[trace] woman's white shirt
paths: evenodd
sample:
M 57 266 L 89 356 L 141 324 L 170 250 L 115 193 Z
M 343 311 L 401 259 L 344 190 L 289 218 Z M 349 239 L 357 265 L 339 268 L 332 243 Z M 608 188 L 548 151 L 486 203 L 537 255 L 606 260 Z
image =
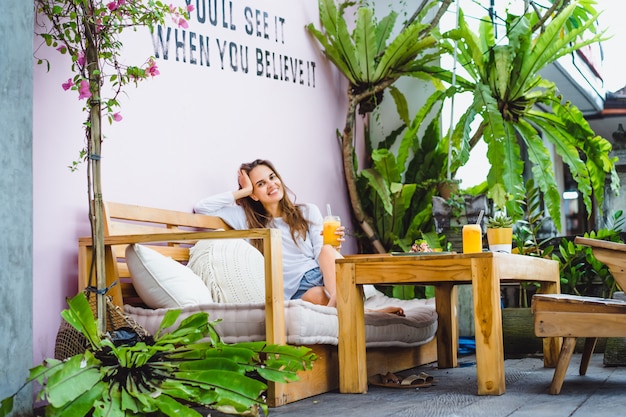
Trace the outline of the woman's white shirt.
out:
M 299 287 L 300 281 L 304 273 L 318 266 L 318 258 L 324 241 L 321 235 L 323 224 L 323 218 L 318 207 L 312 204 L 304 204 L 299 206 L 305 219 L 309 222 L 309 228 L 305 238 L 298 236 L 293 241 L 288 225 L 280 218 L 275 218 L 269 227 L 281 230 L 282 244 L 284 294 L 286 300 L 291 299 Z M 235 204 L 233 193 L 229 191 L 205 198 L 198 202 L 194 208 L 195 213 L 217 216 L 221 218 L 231 227 L 239 230 L 248 228 L 247 222 L 243 208 Z

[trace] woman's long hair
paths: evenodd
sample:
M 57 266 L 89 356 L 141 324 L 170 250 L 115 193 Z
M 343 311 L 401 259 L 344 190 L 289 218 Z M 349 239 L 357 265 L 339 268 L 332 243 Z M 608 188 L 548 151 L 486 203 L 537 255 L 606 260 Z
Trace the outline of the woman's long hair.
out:
M 309 224 L 296 204 L 291 201 L 288 195 L 291 192 L 285 184 L 282 178 L 270 161 L 258 159 L 250 163 L 244 163 L 239 167 L 249 175 L 251 170 L 260 165 L 264 165 L 271 169 L 280 181 L 283 188 L 284 195 L 280 202 L 279 201 L 283 219 L 289 227 L 292 239 L 297 242 L 296 237 L 299 236 L 303 239 L 306 239 L 306 234 L 308 230 Z M 250 196 L 237 200 L 237 204 L 241 206 L 244 210 L 247 222 L 249 228 L 267 228 L 273 220 L 267 213 L 261 202 L 253 200 Z M 261 250 L 260 245 L 260 240 L 255 239 L 253 243 Z

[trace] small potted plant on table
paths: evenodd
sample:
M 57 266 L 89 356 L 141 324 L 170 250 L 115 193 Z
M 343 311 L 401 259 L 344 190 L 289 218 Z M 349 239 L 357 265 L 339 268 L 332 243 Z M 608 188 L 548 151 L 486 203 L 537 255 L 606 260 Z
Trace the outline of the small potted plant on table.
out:
M 504 211 L 497 211 L 493 217 L 489 217 L 487 223 L 487 238 L 490 251 L 495 252 L 504 252 L 511 253 L 512 247 L 512 242 L 513 220 Z

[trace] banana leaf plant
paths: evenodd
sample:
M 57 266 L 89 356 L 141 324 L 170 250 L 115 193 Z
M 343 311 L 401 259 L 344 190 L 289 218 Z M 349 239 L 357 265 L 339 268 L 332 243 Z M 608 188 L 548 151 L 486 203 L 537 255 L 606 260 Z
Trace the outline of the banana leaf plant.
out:
M 592 212 L 592 197 L 601 207 L 604 196 L 605 183 L 609 177 L 614 191 L 619 185 L 613 160 L 609 156 L 611 143 L 594 133 L 578 108 L 562 99 L 554 83 L 541 77 L 540 72 L 550 64 L 582 47 L 602 40 L 604 32 L 594 33 L 593 28 L 599 14 L 585 1 L 583 14 L 577 1 L 562 7 L 567 2 L 555 1 L 552 8 L 543 17 L 534 12 L 519 16 L 506 14 L 506 38 L 496 39 L 494 27 L 488 18 L 481 21 L 478 33 L 472 31 L 460 11 L 458 27 L 443 35 L 456 43 L 459 63 L 467 73 L 467 77 L 457 76 L 456 82 L 460 90 L 473 93 L 473 101 L 462 116 L 455 132 L 463 134 L 465 145 L 470 151 L 482 138 L 487 146 L 487 156 L 490 166 L 487 181 L 489 195 L 496 205 L 507 208 L 508 213 L 519 219 L 523 214 L 521 206 L 515 202 L 524 198 L 524 174 L 531 171 L 537 185 L 542 191 L 547 209 L 556 226 L 560 229 L 561 202 L 548 145 L 552 146 L 571 172 L 584 201 L 588 213 Z M 449 70 L 432 74 L 450 82 L 452 77 Z M 521 150 L 522 146 L 527 150 L 528 162 L 523 161 Z M 466 135 L 472 122 L 478 125 L 471 135 Z M 456 46 L 449 43 L 450 52 Z
M 422 1 L 417 5 L 414 13 L 403 25 L 397 35 L 391 37 L 399 14 L 393 11 L 379 21 L 375 18 L 373 8 L 360 4 L 356 9 L 354 28 L 350 33 L 345 16 L 346 10 L 355 2 L 344 2 L 337 6 L 334 0 L 319 0 L 320 19 L 323 31 L 315 28 L 312 23 L 307 26 L 308 31 L 318 40 L 326 56 L 348 80 L 348 106 L 345 124 L 340 138 L 345 177 L 353 213 L 357 223 L 371 243 L 374 250 L 383 253 L 387 251 L 374 224 L 373 217 L 363 206 L 359 193 L 359 169 L 354 148 L 354 131 L 357 112 L 362 115 L 370 114 L 382 101 L 385 89 L 389 89 L 399 108 L 406 109 L 406 100 L 393 84 L 403 76 L 430 78 L 425 70 L 431 62 L 438 59 L 440 52 L 437 47 L 436 28 L 441 17 L 446 11 L 452 0 L 437 2 Z M 392 206 L 383 188 L 379 188 L 387 217 L 392 214 Z M 400 192 L 400 199 L 410 201 L 411 189 Z M 389 181 L 399 185 L 397 174 L 393 174 Z M 439 7 L 429 20 L 430 13 L 435 4 Z M 390 153 L 380 155 L 381 159 L 392 157 Z
M 264 342 L 226 344 L 222 342 L 206 313 L 197 313 L 182 320 L 177 328 L 170 332 L 163 331 L 174 326 L 180 314 L 180 309 L 167 312 L 156 335 L 135 343 L 116 343 L 114 339 L 101 334 L 89 303 L 82 292 L 68 301 L 69 309 L 62 311 L 63 318 L 84 335 L 88 343 L 88 349 L 63 361 L 50 358 L 32 369 L 25 385 L 35 381 L 42 385 L 37 397 L 47 402 L 46 416 L 141 416 L 162 415 L 182 417 L 200 417 L 204 415 L 195 409 L 211 408 L 229 414 L 259 415 L 260 411 L 267 415 L 268 409 L 263 396 L 267 388 L 263 380 L 286 382 L 297 380 L 296 371 L 309 369 L 316 357 L 308 348 L 283 345 L 269 345 Z M 8 416 L 12 409 L 15 394 L 0 402 L 0 417 Z

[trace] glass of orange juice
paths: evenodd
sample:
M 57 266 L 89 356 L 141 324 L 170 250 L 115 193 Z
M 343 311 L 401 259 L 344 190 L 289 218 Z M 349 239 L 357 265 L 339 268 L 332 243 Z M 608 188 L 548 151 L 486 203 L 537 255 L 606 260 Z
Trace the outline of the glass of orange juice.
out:
M 329 215 L 324 218 L 323 227 L 323 238 L 324 244 L 328 244 L 336 248 L 340 246 L 341 242 L 339 242 L 340 235 L 336 234 L 336 230 L 341 226 L 340 216 Z
M 463 226 L 462 231 L 463 253 L 477 253 L 482 252 L 482 230 L 480 224 L 467 224 Z

